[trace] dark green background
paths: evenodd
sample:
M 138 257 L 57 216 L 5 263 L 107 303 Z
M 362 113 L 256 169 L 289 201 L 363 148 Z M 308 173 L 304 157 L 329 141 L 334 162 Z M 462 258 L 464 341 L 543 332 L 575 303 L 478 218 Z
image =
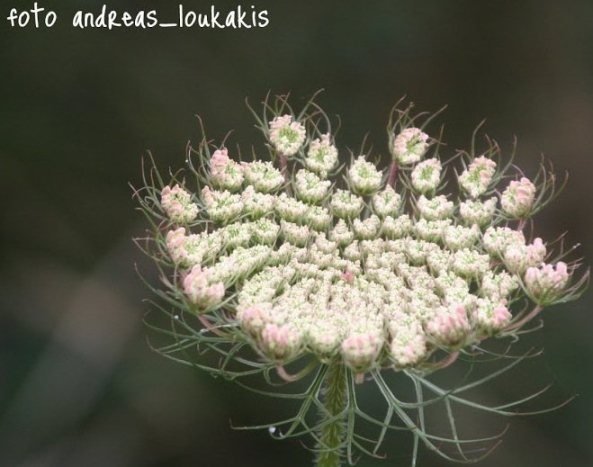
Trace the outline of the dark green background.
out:
M 593 224 L 593 1 L 385 1 L 251 2 L 270 11 L 271 26 L 262 30 L 241 31 L 163 30 L 139 31 L 76 31 L 66 25 L 73 10 L 96 9 L 100 1 L 41 1 L 60 13 L 60 24 L 51 30 L 11 30 L 3 19 L 0 28 L 0 157 L 1 229 L 0 256 L 0 466 L 300 466 L 309 464 L 309 455 L 297 442 L 273 443 L 265 433 L 232 432 L 230 424 L 256 423 L 285 412 L 276 403 L 248 396 L 238 388 L 166 361 L 148 350 L 141 320 L 145 307 L 140 301 L 147 293 L 133 271 L 133 262 L 149 267 L 129 238 L 142 232 L 143 223 L 132 202 L 128 182 L 139 184 L 140 158 L 150 148 L 161 166 L 182 167 L 186 141 L 198 139 L 196 113 L 205 118 L 210 136 L 220 138 L 231 128 L 247 148 L 256 135 L 242 99 L 260 100 L 268 90 L 293 93 L 296 102 L 320 88 L 327 88 L 320 101 L 329 112 L 342 115 L 341 146 L 357 146 L 367 130 L 378 151 L 385 151 L 383 126 L 391 104 L 405 93 L 427 110 L 448 104 L 446 137 L 452 149 L 466 145 L 474 125 L 488 116 L 487 131 L 508 147 L 514 133 L 519 139 L 518 163 L 532 174 L 542 151 L 571 176 L 567 189 L 553 205 L 538 216 L 538 232 L 550 239 L 568 229 L 568 242 L 582 242 L 581 254 L 591 261 Z M 593 328 L 592 296 L 589 292 L 581 301 L 545 311 L 546 327 L 536 340 L 547 348 L 543 358 L 484 388 L 480 397 L 505 399 L 525 394 L 548 381 L 556 382 L 554 397 L 541 401 L 542 406 L 579 394 L 569 406 L 548 415 L 513 419 L 504 443 L 482 466 L 593 466 Z M 392 436 L 386 446 L 389 462 L 361 459 L 360 466 L 405 465 L 411 439 Z M 464 414 L 460 424 L 468 435 L 485 427 L 497 431 L 506 421 L 486 415 Z M 137 10 L 158 7 L 164 17 L 176 14 L 174 2 L 111 1 L 112 8 Z M 0 12 L 4 18 L 10 8 L 31 5 L 29 1 L 3 0 Z M 423 452 L 420 466 L 441 466 L 446 463 Z M 186 0 L 186 8 L 207 9 L 211 3 Z

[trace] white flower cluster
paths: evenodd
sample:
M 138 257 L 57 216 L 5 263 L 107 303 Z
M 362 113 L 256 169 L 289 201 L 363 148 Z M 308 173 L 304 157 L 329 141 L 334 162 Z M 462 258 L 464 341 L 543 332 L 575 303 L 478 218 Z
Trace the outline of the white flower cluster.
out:
M 202 269 L 200 265 L 195 265 L 183 281 L 183 286 L 184 290 L 191 302 L 205 309 L 218 304 L 223 299 L 225 291 L 224 285 L 220 282 L 215 282 L 211 280 L 211 272 L 207 269 Z
M 296 174 L 294 184 L 297 196 L 302 201 L 316 204 L 321 202 L 328 192 L 331 182 L 327 180 L 322 180 L 319 176 L 314 173 L 304 169 L 300 169 Z
M 276 197 L 272 195 L 255 191 L 254 186 L 248 185 L 241 194 L 241 201 L 243 205 L 243 209 L 248 217 L 254 218 L 258 218 L 268 214 L 274 211 L 276 204 Z
M 508 187 L 506 188 L 501 197 L 501 204 L 503 211 L 513 218 L 521 218 L 527 216 L 530 212 L 535 200 L 536 188 L 534 184 L 530 180 L 523 176 L 519 181 L 511 181 Z
M 563 262 L 558 262 L 556 265 L 546 264 L 539 267 L 530 267 L 525 274 L 525 281 L 527 288 L 536 300 L 542 304 L 552 303 L 562 292 L 566 286 L 570 276 L 567 265 Z
M 215 257 L 222 248 L 222 236 L 219 234 L 213 235 L 209 235 L 205 233 L 186 235 L 186 229 L 181 227 L 168 231 L 166 238 L 166 244 L 168 252 L 175 263 L 183 267 L 189 267 L 207 262 Z
M 459 204 L 459 215 L 466 225 L 471 225 L 475 224 L 482 227 L 490 223 L 496 211 L 497 199 L 496 197 L 492 197 L 484 201 L 474 200 L 465 200 Z
M 539 265 L 543 262 L 546 255 L 546 248 L 541 238 L 536 238 L 530 245 L 516 244 L 512 245 L 505 249 L 503 257 L 505 264 L 510 271 L 517 273 L 521 273 L 525 272 L 527 268 Z
M 254 187 L 254 189 L 259 192 L 266 193 L 272 192 L 280 187 L 284 181 L 284 179 L 280 171 L 273 167 L 271 162 L 254 161 L 243 165 L 246 182 Z
M 488 190 L 496 171 L 496 163 L 492 160 L 484 156 L 480 156 L 473 160 L 465 171 L 460 175 L 458 180 L 461 188 L 472 198 L 476 198 L 483 194 Z
M 309 145 L 307 156 L 304 161 L 305 166 L 310 170 L 317 173 L 321 178 L 326 178 L 329 172 L 335 168 L 338 162 L 338 149 L 331 143 L 330 134 L 325 134 L 318 138 L 313 140 Z
M 372 203 L 374 211 L 379 217 L 384 218 L 388 216 L 396 217 L 401 205 L 401 197 L 389 184 L 385 189 L 375 194 L 372 198 Z
M 366 161 L 364 156 L 359 156 L 352 164 L 348 171 L 348 175 L 353 192 L 362 195 L 367 195 L 378 191 L 381 186 L 382 178 L 382 173 L 377 169 L 375 165 L 368 161 Z
M 222 148 L 213 152 L 210 162 L 211 174 L 211 183 L 215 186 L 224 190 L 236 191 L 241 187 L 244 179 L 243 169 L 241 165 L 228 157 L 228 151 L 226 148 Z
M 243 205 L 240 194 L 232 193 L 226 190 L 222 191 L 214 190 L 207 186 L 202 189 L 202 199 L 210 218 L 217 223 L 225 223 L 230 221 L 237 217 L 243 210 Z
M 201 190 L 201 213 L 188 192 L 177 186 L 162 190 L 162 206 L 172 222 L 165 241 L 170 260 L 181 270 L 182 289 L 198 314 L 230 302 L 229 314 L 261 354 L 280 363 L 310 351 L 323 361 L 338 356 L 357 373 L 391 362 L 397 368 L 421 365 L 439 348 L 453 351 L 504 331 L 514 322 L 510 307 L 520 288 L 537 303 L 548 304 L 560 297 L 570 277 L 566 263 L 546 264 L 547 248 L 539 237 L 528 243 L 522 231 L 507 225 L 496 225 L 498 197 L 479 199 L 493 188 L 497 164 L 483 155 L 472 160 L 458 178 L 461 199 L 455 202 L 452 195 L 436 194 L 441 188 L 441 162 L 433 158 L 420 162 L 429 147 L 428 136 L 417 128 L 406 128 L 392 140 L 396 163 L 411 165 L 409 193 L 398 192 L 373 164 L 360 155 L 346 170 L 348 189 L 336 188 L 328 176 L 337 164 L 337 151 L 328 133 L 311 142 L 301 167 L 288 180 L 269 162 L 256 161 L 240 164 L 230 159 L 225 149 L 215 150 L 210 162 L 210 185 Z M 285 114 L 271 121 L 269 139 L 284 156 L 296 153 L 307 139 L 303 126 Z M 499 198 L 503 212 L 518 219 L 531 212 L 535 197 L 535 187 L 527 178 L 512 182 Z M 188 232 L 186 223 L 197 218 L 205 227 L 198 233 Z
M 419 163 L 413 169 L 411 176 L 412 185 L 415 190 L 421 193 L 430 193 L 435 191 L 440 183 L 441 172 L 442 168 L 440 161 L 437 159 L 432 158 Z
M 333 215 L 342 218 L 352 218 L 358 216 L 364 207 L 364 200 L 360 197 L 347 190 L 338 189 L 334 192 L 330 202 L 330 208 Z
M 304 126 L 298 121 L 294 121 L 292 115 L 282 115 L 274 118 L 269 124 L 269 138 L 271 143 L 278 152 L 286 156 L 292 156 L 297 153 L 304 143 L 306 138 L 306 131 Z
M 421 217 L 427 220 L 436 220 L 449 218 L 452 214 L 454 209 L 454 202 L 447 200 L 446 196 L 440 195 L 432 198 L 428 198 L 423 195 L 421 195 L 417 201 L 417 207 L 420 213 Z
M 166 186 L 161 193 L 161 206 L 169 218 L 176 223 L 187 223 L 195 220 L 198 214 L 198 206 L 191 201 L 191 195 L 177 184 L 173 188 Z
M 411 127 L 403 130 L 396 136 L 393 141 L 392 152 L 394 159 L 403 165 L 407 165 L 416 163 L 422 159 L 426 152 L 429 146 L 428 135 L 417 128 Z

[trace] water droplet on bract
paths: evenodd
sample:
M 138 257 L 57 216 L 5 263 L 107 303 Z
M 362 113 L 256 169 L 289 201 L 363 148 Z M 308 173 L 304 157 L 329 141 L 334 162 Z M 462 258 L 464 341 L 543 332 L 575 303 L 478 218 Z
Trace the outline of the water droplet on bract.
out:
M 179 315 L 175 314 L 177 315 L 174 315 L 174 319 L 177 320 L 179 320 Z
M 276 432 L 277 428 L 273 426 L 272 426 L 268 428 L 269 433 L 272 435 Z

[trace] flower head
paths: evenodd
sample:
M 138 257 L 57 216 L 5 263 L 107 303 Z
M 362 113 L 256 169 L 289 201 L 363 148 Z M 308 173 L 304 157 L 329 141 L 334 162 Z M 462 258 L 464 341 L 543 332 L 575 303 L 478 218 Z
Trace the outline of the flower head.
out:
M 292 156 L 297 153 L 302 146 L 306 138 L 306 131 L 304 126 L 297 121 L 294 121 L 292 115 L 284 115 L 275 117 L 269 124 L 269 138 L 271 143 L 278 152 L 286 156 Z
M 435 312 L 435 316 L 427 325 L 427 332 L 431 338 L 440 344 L 455 346 L 463 344 L 471 329 L 470 324 L 465 307 L 461 304 L 457 303 L 448 307 L 439 307 Z
M 442 166 L 439 160 L 434 158 L 432 159 L 428 159 L 417 164 L 412 171 L 411 178 L 412 187 L 417 191 L 421 193 L 430 193 L 436 190 L 440 182 Z
M 324 198 L 328 192 L 331 182 L 327 180 L 322 180 L 319 176 L 314 173 L 304 169 L 300 169 L 295 176 L 295 189 L 297 197 L 302 201 L 315 204 L 320 203 Z
M 360 417 L 386 431 L 395 426 L 390 420 L 395 416 L 431 449 L 439 451 L 433 440 L 442 439 L 463 447 L 456 434 L 451 440 L 427 434 L 422 411 L 425 404 L 444 402 L 450 418 L 454 402 L 477 408 L 481 405 L 463 398 L 464 389 L 491 380 L 490 376 L 453 390 L 442 389 L 428 379 L 431 373 L 453 364 L 461 352 L 467 360 L 487 350 L 489 338 L 510 339 L 510 346 L 521 338 L 523 328 L 547 306 L 575 299 L 586 286 L 587 276 L 572 280 L 579 263 L 558 261 L 566 252 L 555 255 L 541 237 L 525 238 L 525 221 L 546 201 L 552 189 L 541 181 L 537 200 L 535 186 L 526 176 L 510 182 L 500 194 L 499 181 L 517 177 L 512 165 L 497 167 L 500 149 L 492 143 L 482 155 L 468 154 L 469 163 L 454 158 L 446 163 L 460 165 L 444 174 L 442 162 L 435 157 L 422 161 L 432 141 L 424 131 L 411 125 L 423 117 L 410 115 L 410 109 L 394 109 L 388 131 L 393 159 L 389 168 L 377 167 L 374 157 L 359 156 L 338 171 L 338 152 L 325 115 L 316 105 L 300 113 L 298 122 L 289 113 L 258 121 L 272 149 L 273 161 L 238 162 L 222 147 L 211 154 L 206 137 L 197 152 L 203 159 L 190 165 L 200 185 L 195 194 L 177 185 L 160 190 L 147 186 L 148 197 L 138 196 L 147 216 L 155 216 L 150 244 L 164 285 L 158 295 L 177 312 L 164 334 L 175 340 L 162 351 L 180 361 L 197 348 L 196 360 L 211 352 L 214 358 L 201 360 L 198 366 L 233 381 L 260 375 L 271 383 L 274 371 L 285 382 L 311 377 L 303 392 L 286 394 L 287 398 L 303 401 L 300 414 L 286 422 L 286 433 L 319 431 L 320 454 L 356 445 L 355 418 Z M 360 407 L 355 383 L 374 383 L 387 407 L 387 416 L 376 419 Z M 402 403 L 383 376 L 390 371 L 400 372 L 401 378 L 411 380 L 419 401 Z M 323 420 L 309 427 L 309 408 L 322 407 Z M 345 436 L 332 446 L 325 444 L 328 427 Z M 292 108 L 281 98 L 274 106 L 266 105 L 266 112 Z M 450 193 L 444 191 L 449 182 L 457 182 Z M 326 403 L 336 391 L 336 405 Z M 421 391 L 434 393 L 425 400 Z M 534 180 L 554 180 L 538 176 Z
M 514 218 L 521 218 L 527 216 L 532 209 L 535 199 L 536 187 L 528 178 L 523 177 L 518 181 L 511 181 L 501 196 L 501 205 L 504 212 Z
M 213 154 L 210 161 L 211 173 L 211 182 L 214 186 L 231 191 L 237 191 L 241 186 L 244 179 L 243 168 L 240 164 L 229 158 L 227 148 L 217 149 Z
M 391 186 L 387 185 L 383 190 L 376 193 L 372 198 L 372 203 L 375 213 L 382 218 L 389 216 L 397 216 L 401 205 L 401 197 Z
M 466 200 L 460 203 L 459 208 L 459 214 L 464 223 L 470 225 L 475 224 L 481 227 L 489 224 L 492 220 L 496 210 L 497 201 L 498 201 L 496 197 L 492 197 L 484 201 L 474 200 Z
M 359 156 L 353 163 L 349 169 L 348 174 L 351 186 L 353 192 L 360 195 L 367 195 L 375 193 L 381 187 L 382 175 L 375 165 L 368 161 L 366 161 L 364 156 Z
M 477 300 L 477 305 L 471 317 L 477 327 L 481 328 L 487 335 L 494 334 L 505 328 L 510 322 L 512 315 L 508 308 L 502 303 L 497 303 L 487 299 L 481 298 Z
M 268 193 L 277 190 L 282 184 L 285 181 L 279 169 L 274 168 L 271 162 L 254 161 L 250 163 L 243 163 L 243 169 L 246 182 L 254 188 L 257 192 Z
M 265 325 L 261 332 L 260 343 L 262 352 L 273 360 L 284 361 L 292 356 L 297 352 L 302 340 L 300 333 L 292 327 L 287 325 L 279 325 L 270 323 Z
M 496 170 L 496 163 L 492 160 L 484 156 L 480 156 L 473 160 L 465 171 L 460 175 L 458 180 L 461 188 L 472 198 L 476 198 L 485 193 L 488 189 L 491 183 Z
M 547 304 L 551 303 L 561 295 L 566 286 L 570 276 L 566 263 L 559 262 L 554 265 L 550 264 L 545 264 L 539 267 L 529 267 L 525 273 L 524 279 L 526 288 L 536 301 L 542 304 Z
M 428 135 L 418 128 L 411 127 L 403 129 L 393 140 L 392 152 L 394 159 L 403 165 L 413 164 L 420 161 L 425 154 L 429 146 Z
M 218 304 L 222 301 L 225 291 L 224 285 L 220 282 L 212 282 L 210 278 L 211 272 L 207 269 L 202 269 L 200 265 L 195 265 L 183 280 L 183 288 L 190 301 L 200 307 L 205 309 Z
M 198 214 L 198 206 L 191 201 L 191 195 L 177 184 L 172 188 L 169 186 L 165 186 L 161 192 L 161 206 L 173 223 L 188 223 L 194 221 Z
M 321 178 L 326 178 L 329 172 L 335 168 L 338 162 L 338 151 L 335 145 L 332 144 L 330 135 L 326 133 L 319 138 L 313 140 L 309 145 L 307 156 L 304 161 L 305 166 L 310 170 L 317 173 Z

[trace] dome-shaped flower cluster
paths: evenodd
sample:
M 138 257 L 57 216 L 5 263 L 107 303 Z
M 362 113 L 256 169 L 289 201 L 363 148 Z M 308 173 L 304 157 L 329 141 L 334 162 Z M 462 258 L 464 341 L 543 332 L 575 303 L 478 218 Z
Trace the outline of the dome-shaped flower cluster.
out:
M 210 158 L 209 182 L 190 203 L 191 195 L 178 186 L 162 189 L 162 206 L 174 226 L 167 234 L 167 248 L 174 263 L 187 273 L 180 285 L 197 313 L 204 313 L 236 295 L 235 318 L 260 352 L 278 363 L 308 351 L 325 361 L 339 354 L 347 365 L 360 372 L 391 363 L 397 368 L 422 364 L 437 348 L 452 351 L 504 331 L 514 319 L 509 307 L 522 287 L 529 296 L 545 301 L 562 295 L 570 275 L 566 263 L 546 264 L 546 246 L 539 237 L 529 243 L 521 230 L 511 227 L 512 219 L 523 218 L 533 208 L 536 186 L 528 179 L 513 180 L 504 187 L 499 201 L 497 196 L 481 196 L 495 192 L 495 183 L 501 180 L 496 161 L 485 156 L 474 157 L 457 178 L 460 197 L 437 193 L 441 184 L 442 161 L 431 157 L 413 166 L 407 188 L 404 184 L 399 193 L 387 182 L 382 170 L 361 154 L 345 169 L 346 187 L 336 188 L 341 173 L 330 174 L 337 165 L 337 149 L 325 133 L 304 148 L 304 125 L 283 114 L 269 122 L 270 140 L 278 148 L 277 133 L 294 135 L 289 153 L 306 152 L 303 163 L 295 163 L 294 176 L 285 181 L 279 169 L 267 161 L 239 162 L 229 158 L 227 148 L 217 149 Z M 420 128 L 404 128 L 395 138 L 393 159 L 413 164 L 425 155 L 430 140 Z M 200 215 L 210 227 L 199 234 L 187 232 L 177 224 L 186 224 L 196 217 L 198 205 L 203 206 Z
M 301 356 L 310 356 L 322 364 L 343 364 L 358 375 L 389 367 L 398 370 L 432 368 L 449 365 L 460 351 L 493 336 L 511 334 L 535 317 L 543 307 L 577 297 L 584 282 L 571 280 L 576 264 L 563 261 L 562 254 L 554 256 L 541 238 L 529 239 L 524 232 L 525 221 L 549 199 L 553 187 L 511 172 L 510 165 L 502 165 L 497 147 L 491 144 L 482 154 L 460 153 L 462 167 L 447 171 L 455 161 L 444 161 L 437 157 L 440 141 L 429 136 L 423 126 L 417 125 L 406 108 L 390 126 L 390 162 L 385 168 L 374 163 L 370 154 L 345 154 L 338 151 L 330 126 L 324 132 L 311 114 L 278 113 L 258 121 L 271 151 L 272 160 L 242 161 L 223 146 L 211 151 L 208 142 L 200 145 L 200 163 L 192 168 L 200 185 L 193 189 L 175 182 L 162 188 L 154 210 L 160 210 L 163 260 L 173 266 L 174 274 L 168 281 L 175 297 L 215 335 L 238 334 L 265 360 L 279 367 Z M 445 352 L 452 357 L 435 361 L 434 354 Z M 533 310 L 523 306 L 527 300 L 533 303 Z M 339 168 L 339 161 L 350 161 Z

